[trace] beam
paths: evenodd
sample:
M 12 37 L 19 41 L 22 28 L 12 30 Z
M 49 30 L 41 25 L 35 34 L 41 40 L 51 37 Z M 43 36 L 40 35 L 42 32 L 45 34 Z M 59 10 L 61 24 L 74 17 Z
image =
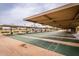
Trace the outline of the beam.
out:
M 52 20 L 52 18 L 48 17 L 50 16 L 44 15 L 43 16 L 50 20 Z

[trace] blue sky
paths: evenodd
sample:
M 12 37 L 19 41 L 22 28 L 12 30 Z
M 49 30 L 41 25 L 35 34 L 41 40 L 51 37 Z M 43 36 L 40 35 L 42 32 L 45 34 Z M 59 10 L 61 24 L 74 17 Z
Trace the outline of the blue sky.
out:
M 65 5 L 64 3 L 0 3 L 0 24 L 9 24 L 22 25 L 28 25 L 26 26 L 30 25 L 28 26 L 33 26 L 33 23 L 27 22 L 28 21 L 23 21 L 23 18 L 34 15 L 35 14 L 37 14 L 48 10 L 56 8 L 60 6 Z M 36 26 L 42 26 L 40 24 Z

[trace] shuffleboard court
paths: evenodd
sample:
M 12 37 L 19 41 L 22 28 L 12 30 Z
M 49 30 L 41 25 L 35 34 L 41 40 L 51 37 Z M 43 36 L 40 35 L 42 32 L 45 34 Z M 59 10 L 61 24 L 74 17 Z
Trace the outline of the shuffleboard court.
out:
M 37 39 L 32 38 L 34 39 L 28 37 L 28 38 L 24 36 L 26 35 L 22 36 L 24 35 L 15 35 L 17 36 L 12 36 L 12 38 L 14 38 L 18 40 L 22 41 L 26 43 L 28 43 L 41 47 L 45 49 L 49 49 L 48 50 L 57 52 L 61 54 L 73 56 L 79 56 L 79 47 L 71 46 L 59 44 L 45 41 Z

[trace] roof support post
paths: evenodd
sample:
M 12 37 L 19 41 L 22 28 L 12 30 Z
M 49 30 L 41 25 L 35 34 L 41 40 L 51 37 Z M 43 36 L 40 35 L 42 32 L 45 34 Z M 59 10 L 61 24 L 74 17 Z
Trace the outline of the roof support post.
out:
M 12 36 L 13 34 L 12 27 L 10 27 L 10 32 Z
M 76 27 L 72 28 L 71 29 L 71 33 L 76 33 Z

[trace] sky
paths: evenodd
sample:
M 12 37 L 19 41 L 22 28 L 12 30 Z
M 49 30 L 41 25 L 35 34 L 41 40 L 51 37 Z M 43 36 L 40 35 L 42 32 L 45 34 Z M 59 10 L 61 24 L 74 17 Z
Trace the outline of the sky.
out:
M 0 24 L 4 24 L 13 25 L 20 25 L 33 26 L 43 26 L 39 24 L 38 24 L 33 25 L 35 24 L 27 21 L 22 20 L 26 17 L 28 17 L 36 14 L 41 13 L 45 11 L 59 7 L 64 5 L 67 3 L 0 3 Z

